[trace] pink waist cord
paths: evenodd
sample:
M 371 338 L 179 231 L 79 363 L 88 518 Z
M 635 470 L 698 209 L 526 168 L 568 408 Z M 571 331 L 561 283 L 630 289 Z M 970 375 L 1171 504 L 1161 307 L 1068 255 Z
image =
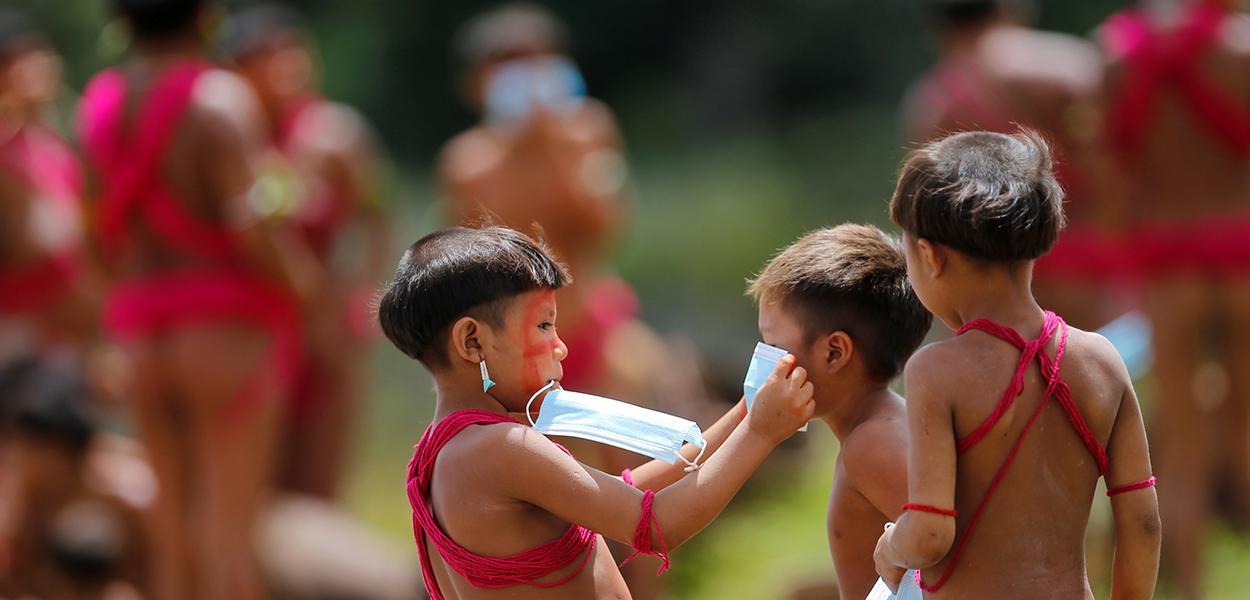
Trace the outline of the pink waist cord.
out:
M 1152 476 L 1144 480 L 1137 482 L 1120 486 L 1108 488 L 1106 495 L 1111 497 L 1125 493 L 1157 486 L 1157 481 L 1156 477 Z
M 632 470 L 627 468 L 621 472 L 620 476 L 625 483 L 631 486 L 636 485 L 632 476 Z
M 642 554 L 657 556 L 663 561 L 656 574 L 661 575 L 672 566 L 662 532 L 653 510 L 654 494 L 653 490 L 645 490 L 642 502 L 642 511 L 632 544 L 635 553 L 620 563 L 617 567 L 623 567 Z M 654 550 L 651 537 L 652 525 L 654 529 L 659 543 L 659 550 Z M 626 483 L 632 483 L 632 476 Z

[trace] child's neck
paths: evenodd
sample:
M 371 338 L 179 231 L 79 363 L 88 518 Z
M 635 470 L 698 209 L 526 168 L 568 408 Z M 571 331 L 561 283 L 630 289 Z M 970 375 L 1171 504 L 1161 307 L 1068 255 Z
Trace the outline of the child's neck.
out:
M 961 288 L 969 291 L 955 300 L 953 312 L 957 319 L 956 327 L 977 319 L 986 319 L 1018 329 L 1027 329 L 1041 323 L 1043 316 L 1043 311 L 1034 298 L 1031 289 L 1031 264 L 1011 269 L 993 268 L 973 275 Z
M 872 410 L 877 404 L 891 395 L 886 384 L 864 383 L 832 391 L 827 405 L 832 407 L 826 413 L 818 415 L 830 428 L 840 443 L 857 427 L 872 414 Z
M 434 420 L 439 421 L 457 410 L 473 409 L 484 410 L 501 414 L 509 413 L 503 404 L 482 390 L 481 381 L 475 378 L 469 378 L 449 376 L 435 376 L 436 406 Z

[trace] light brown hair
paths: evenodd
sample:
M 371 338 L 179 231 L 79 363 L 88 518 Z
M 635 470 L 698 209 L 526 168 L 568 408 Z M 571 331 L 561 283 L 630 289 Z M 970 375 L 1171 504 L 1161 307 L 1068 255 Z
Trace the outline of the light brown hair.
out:
M 809 344 L 821 335 L 841 330 L 850 337 L 863 358 L 870 376 L 879 381 L 889 381 L 898 375 L 906 361 L 919 345 L 930 328 L 932 316 L 918 300 L 908 280 L 905 260 L 898 239 L 872 226 L 845 224 L 810 232 L 778 253 L 749 284 L 748 292 L 758 303 L 777 302 L 796 317 Z

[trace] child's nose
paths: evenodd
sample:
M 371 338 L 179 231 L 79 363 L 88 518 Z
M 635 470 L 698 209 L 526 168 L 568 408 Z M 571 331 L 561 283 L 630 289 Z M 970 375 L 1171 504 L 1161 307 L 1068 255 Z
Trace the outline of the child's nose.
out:
M 568 356 L 568 349 L 564 342 L 557 336 L 555 342 L 554 351 L 553 356 L 557 362 L 562 361 Z

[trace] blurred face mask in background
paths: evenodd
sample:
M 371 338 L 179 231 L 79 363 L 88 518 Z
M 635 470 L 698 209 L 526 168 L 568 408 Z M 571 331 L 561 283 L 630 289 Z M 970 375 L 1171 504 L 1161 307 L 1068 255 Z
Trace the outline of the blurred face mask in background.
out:
M 585 83 L 579 71 L 570 59 L 559 56 L 546 56 L 542 57 L 514 59 L 498 66 L 487 84 L 485 103 L 485 112 L 488 119 L 496 121 L 511 121 L 521 119 L 531 114 L 537 105 L 554 112 L 569 112 L 579 107 L 585 97 Z
M 695 471 L 707 445 L 696 423 L 676 416 L 607 398 L 555 388 L 557 382 L 552 381 L 531 397 L 526 407 L 526 413 L 534 429 L 545 435 L 567 436 L 596 441 L 676 465 L 679 461 L 685 463 L 687 471 Z M 694 461 L 689 461 L 679 453 L 686 442 L 696 445 L 700 450 Z M 547 393 L 543 401 L 536 422 L 531 415 L 530 407 L 543 392 Z

